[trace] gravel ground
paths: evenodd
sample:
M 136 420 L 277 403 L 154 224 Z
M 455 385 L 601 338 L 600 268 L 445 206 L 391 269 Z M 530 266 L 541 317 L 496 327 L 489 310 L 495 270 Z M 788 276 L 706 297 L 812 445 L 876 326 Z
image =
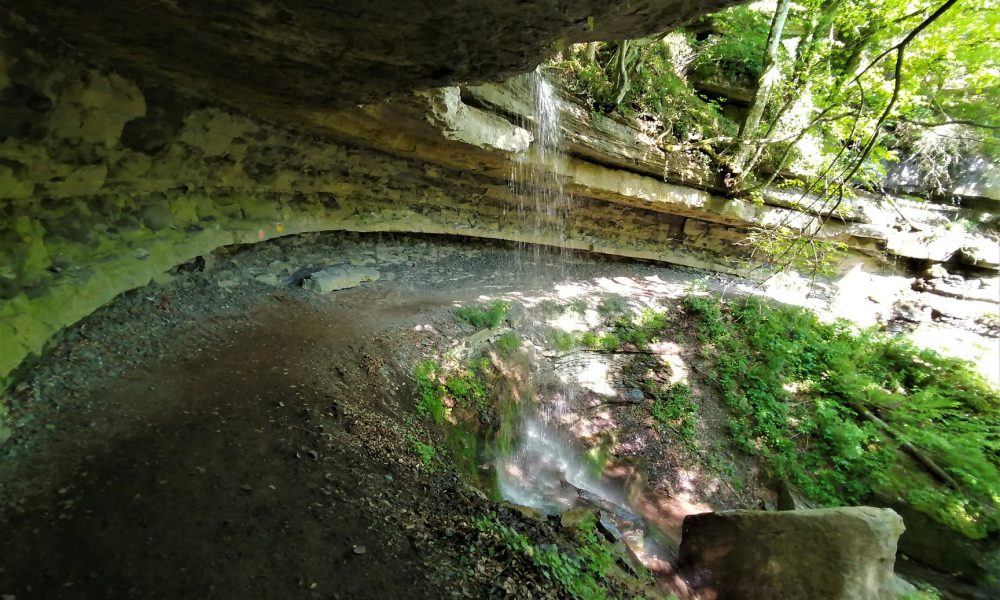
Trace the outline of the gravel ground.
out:
M 434 441 L 439 432 L 426 430 L 413 416 L 410 368 L 421 356 L 444 353 L 462 333 L 452 315 L 453 304 L 487 294 L 526 294 L 524 263 L 510 246 L 400 237 L 325 234 L 292 238 L 217 253 L 178 268 L 159 282 L 123 295 L 66 332 L 21 379 L 8 398 L 13 436 L 2 445 L 0 519 L 4 524 L 0 592 L 18 598 L 369 598 L 476 597 L 512 593 L 517 597 L 546 597 L 554 593 L 529 563 L 519 565 L 500 548 L 469 557 L 469 546 L 497 544 L 483 539 L 471 520 L 496 510 L 541 539 L 554 539 L 551 527 L 500 508 L 445 469 L 429 474 L 412 450 L 414 440 Z M 380 280 L 324 296 L 306 291 L 298 284 L 311 272 L 336 264 L 376 267 Z M 543 253 L 535 282 L 557 277 L 591 278 L 613 266 L 629 271 L 640 266 L 570 257 L 568 266 Z
M 8 399 L 12 436 L 0 445 L 0 520 L 3 524 L 0 593 L 16 598 L 326 598 L 549 597 L 556 594 L 526 559 L 509 556 L 474 527 L 473 519 L 494 511 L 538 540 L 556 540 L 560 534 L 548 524 L 499 507 L 443 467 L 433 473 L 415 456 L 414 441 L 440 444 L 441 432 L 425 427 L 413 413 L 412 367 L 421 357 L 448 354 L 468 332 L 455 321 L 452 307 L 484 296 L 508 298 L 524 308 L 511 314 L 526 339 L 545 351 L 544 327 L 566 325 L 532 318 L 544 298 L 565 302 L 582 297 L 593 306 L 611 293 L 629 298 L 634 306 L 666 307 L 690 289 L 740 290 L 738 282 L 697 271 L 473 240 L 328 233 L 292 237 L 224 250 L 179 267 L 149 286 L 128 292 L 63 333 L 39 360 L 23 369 Z M 695 450 L 652 427 L 644 404 L 612 405 L 607 423 L 617 428 L 616 456 L 641 469 L 652 499 L 684 497 L 688 508 L 758 506 L 770 501 L 755 465 L 734 457 L 727 448 L 700 442 Z M 325 295 L 300 287 L 309 274 L 336 265 L 378 269 L 379 280 Z M 702 409 L 698 440 L 719 439 L 726 423 L 719 401 L 693 377 L 693 392 Z M 631 389 L 628 361 L 611 363 L 611 385 L 623 396 Z M 697 370 L 696 347 L 677 347 L 678 363 Z

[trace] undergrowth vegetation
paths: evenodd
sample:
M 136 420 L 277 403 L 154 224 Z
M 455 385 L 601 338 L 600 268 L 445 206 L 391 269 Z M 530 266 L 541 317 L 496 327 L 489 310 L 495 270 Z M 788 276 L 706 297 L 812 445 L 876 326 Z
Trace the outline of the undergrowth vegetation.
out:
M 688 296 L 683 307 L 695 319 L 704 357 L 715 363 L 712 377 L 731 413 L 730 433 L 741 450 L 764 459 L 775 474 L 793 482 L 810 497 L 826 505 L 861 503 L 875 491 L 902 499 L 970 538 L 981 538 L 1000 529 L 996 505 L 1000 502 L 1000 430 L 1000 395 L 967 363 L 914 347 L 909 341 L 872 330 L 857 331 L 846 322 L 824 323 L 808 310 L 772 306 L 758 299 L 744 298 L 723 304 L 712 297 Z
M 412 446 L 424 469 L 430 472 L 435 472 L 447 465 L 485 489 L 492 490 L 496 484 L 494 480 L 483 477 L 478 468 L 482 463 L 484 454 L 500 450 L 500 439 L 491 442 L 491 436 L 482 433 L 496 427 L 501 417 L 499 412 L 503 404 L 496 406 L 491 404 L 487 384 L 495 374 L 489 358 L 481 357 L 462 363 L 451 360 L 445 364 L 429 359 L 416 364 L 414 371 L 418 394 L 414 408 L 420 417 L 431 420 L 442 429 L 443 443 L 436 446 L 414 439 Z M 520 340 L 514 335 L 513 344 L 518 345 Z
M 419 394 L 416 404 L 417 413 L 422 417 L 431 418 L 438 423 L 443 422 L 450 407 L 454 406 L 486 410 L 488 406 L 486 391 L 482 382 L 482 376 L 489 367 L 489 361 L 485 359 L 479 361 L 475 361 L 464 367 L 450 369 L 446 370 L 440 363 L 432 360 L 425 360 L 418 364 L 414 371 L 414 377 L 417 383 Z
M 512 353 L 520 347 L 521 341 L 518 335 L 512 332 L 507 332 L 499 337 L 497 341 L 498 348 L 503 355 L 508 355 Z
M 569 597 L 579 600 L 611 600 L 618 597 L 609 593 L 606 588 L 606 579 L 615 562 L 614 554 L 597 532 L 592 518 L 581 523 L 576 534 L 575 545 L 572 549 L 564 549 L 554 544 L 541 546 L 533 544 L 528 537 L 514 528 L 499 521 L 494 517 L 481 517 L 475 521 L 477 528 L 485 535 L 499 541 L 506 551 L 515 557 L 529 559 L 549 579 L 560 585 Z
M 479 329 L 498 327 L 506 318 L 511 303 L 501 300 L 494 300 L 488 303 L 479 303 L 475 305 L 456 308 L 456 316 L 460 319 Z
M 655 40 L 635 41 L 634 57 L 627 59 L 637 66 L 626 87 L 617 79 L 613 65 L 617 62 L 615 54 L 621 47 L 611 44 L 599 44 L 591 60 L 586 47 L 578 46 L 568 49 L 562 61 L 553 66 L 565 75 L 564 82 L 570 90 L 586 99 L 596 114 L 621 113 L 627 116 L 639 114 L 654 115 L 663 127 L 663 134 L 673 139 L 687 140 L 709 134 L 736 133 L 736 124 L 722 115 L 720 106 L 697 94 L 677 71 L 670 47 Z
M 750 296 L 723 302 L 711 295 L 692 293 L 674 310 L 636 309 L 620 297 L 607 297 L 595 307 L 604 324 L 594 331 L 568 332 L 545 326 L 539 329 L 550 347 L 561 352 L 598 352 L 621 355 L 623 389 L 629 389 L 629 404 L 642 404 L 645 422 L 699 454 L 702 464 L 739 488 L 744 480 L 719 460 L 724 445 L 753 457 L 774 476 L 793 485 L 816 504 L 831 506 L 892 502 L 905 502 L 972 540 L 1000 534 L 1000 394 L 970 364 L 915 347 L 908 339 L 838 321 L 827 323 L 808 310 L 775 305 Z M 447 427 L 446 446 L 413 441 L 413 450 L 428 473 L 437 472 L 447 456 L 458 469 L 475 479 L 485 457 L 510 452 L 516 435 L 511 425 L 516 403 L 504 408 L 498 374 L 522 344 L 521 336 L 510 331 L 497 337 L 488 359 L 420 362 L 414 372 L 419 391 L 417 413 Z M 493 541 L 482 550 L 505 553 L 503 559 L 525 561 L 572 598 L 591 600 L 617 598 L 610 590 L 621 590 L 614 553 L 588 522 L 574 534 L 574 543 L 539 545 L 513 527 L 485 516 L 475 523 L 482 536 Z M 697 380 L 678 380 L 663 352 L 673 347 L 662 342 L 697 344 L 701 358 L 690 368 L 702 376 Z M 712 415 L 700 402 L 718 397 L 725 408 L 729 435 L 706 441 L 698 438 L 699 414 Z M 508 303 L 498 301 L 460 309 L 458 316 L 477 328 L 496 327 L 506 318 Z M 584 315 L 589 309 L 585 302 L 575 306 L 551 302 L 538 304 L 539 313 L 549 318 L 573 311 Z M 600 447 L 589 457 L 598 474 L 609 458 Z
M 669 427 L 679 434 L 684 441 L 692 441 L 695 435 L 695 423 L 697 415 L 697 406 L 691 397 L 690 387 L 686 384 L 678 382 L 669 386 L 661 392 L 657 390 L 652 407 L 653 417 L 663 426 Z
M 845 321 L 826 323 L 805 309 L 775 306 L 751 297 L 723 303 L 713 297 L 690 295 L 682 306 L 697 334 L 702 356 L 709 362 L 708 382 L 716 388 L 729 412 L 729 435 L 739 450 L 763 460 L 774 475 L 798 486 L 812 501 L 831 506 L 863 503 L 875 494 L 909 504 L 968 537 L 978 539 L 1000 530 L 1000 428 L 1000 392 L 965 362 L 915 347 L 909 340 L 870 329 L 860 331 Z M 646 308 L 637 315 L 613 300 L 598 307 L 608 329 L 571 336 L 574 342 L 596 352 L 645 352 L 660 340 L 682 341 L 683 331 L 674 331 L 667 313 Z M 653 383 L 641 386 L 652 399 L 650 410 L 659 427 L 668 427 L 689 443 L 694 439 L 698 408 L 686 383 Z M 560 339 L 560 350 L 569 343 Z
M 436 448 L 432 445 L 422 442 L 418 440 L 414 440 L 412 444 L 414 453 L 417 455 L 423 467 L 431 471 L 436 470 L 436 465 L 435 461 L 437 456 Z

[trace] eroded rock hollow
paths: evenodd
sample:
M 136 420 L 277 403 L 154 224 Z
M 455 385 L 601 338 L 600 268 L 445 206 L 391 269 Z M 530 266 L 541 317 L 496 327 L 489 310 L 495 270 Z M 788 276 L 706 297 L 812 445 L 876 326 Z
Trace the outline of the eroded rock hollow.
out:
M 765 187 L 754 200 L 731 198 L 721 174 L 695 154 L 669 153 L 635 120 L 597 115 L 556 85 L 549 100 L 558 117 L 560 152 L 547 154 L 539 137 L 536 66 L 558 47 L 577 42 L 630 38 L 664 31 L 732 0 L 478 2 L 134 1 L 0 2 L 0 279 L 0 392 L 16 386 L 21 410 L 42 395 L 36 382 L 48 376 L 43 415 L 62 417 L 56 397 L 104 393 L 73 381 L 77 366 L 101 373 L 116 360 L 156 360 L 158 345 L 136 350 L 140 339 L 171 339 L 176 330 L 140 331 L 170 310 L 171 295 L 161 290 L 139 299 L 124 292 L 176 278 L 197 291 L 185 304 L 189 326 L 213 297 L 240 314 L 295 288 L 296 303 L 263 311 L 265 326 L 216 334 L 193 327 L 162 355 L 198 373 L 189 389 L 189 373 L 152 372 L 181 398 L 220 397 L 219 388 L 253 400 L 274 437 L 298 436 L 272 465 L 276 483 L 257 485 L 259 466 L 245 459 L 264 431 L 240 402 L 201 406 L 212 418 L 190 418 L 149 444 L 132 426 L 152 427 L 162 399 L 155 385 L 128 383 L 109 396 L 117 411 L 101 417 L 108 439 L 125 439 L 123 467 L 104 471 L 85 497 L 112 501 L 78 506 L 77 523 L 123 521 L 123 540 L 81 534 L 80 546 L 50 547 L 27 519 L 17 534 L 59 557 L 36 575 L 32 546 L 18 557 L 15 571 L 26 582 L 93 578 L 87 569 L 64 575 L 91 539 L 102 538 L 113 558 L 135 570 L 155 538 L 133 536 L 160 507 L 118 510 L 144 496 L 117 485 L 122 471 L 135 478 L 160 469 L 155 483 L 239 467 L 240 482 L 227 492 L 238 501 L 302 484 L 286 464 L 321 460 L 319 439 L 337 446 L 329 456 L 354 466 L 342 483 L 364 501 L 394 479 L 356 460 L 369 437 L 395 451 L 416 441 L 391 427 L 410 371 L 381 357 L 431 345 L 453 348 L 435 326 L 450 319 L 456 296 L 470 303 L 488 286 L 511 288 L 521 256 L 505 242 L 578 250 L 577 283 L 600 272 L 607 282 L 576 294 L 579 326 L 601 326 L 601 295 L 628 290 L 647 300 L 703 283 L 672 272 L 665 263 L 738 276 L 759 265 L 747 233 L 780 225 L 796 226 L 845 249 L 833 283 L 853 287 L 830 313 L 854 318 L 882 301 L 865 291 L 875 280 L 924 299 L 883 308 L 914 328 L 938 320 L 996 340 L 996 321 L 977 321 L 999 303 L 1000 248 L 990 238 L 949 225 L 996 211 L 997 188 L 970 183 L 954 193 L 970 201 L 965 207 L 859 193 L 844 200 L 835 215 L 786 190 Z M 873 579 L 872 594 L 888 596 L 899 517 L 865 508 L 845 518 L 875 541 L 834 558 L 857 578 Z M 126 351 L 65 357 L 59 368 L 22 377 L 59 334 L 88 316 Z M 92 440 L 22 419 L 18 423 L 62 444 L 68 480 L 89 476 Z M 618 389 L 581 397 L 609 414 L 653 401 L 652 395 L 622 380 Z M 30 461 L 10 480 L 24 511 L 40 469 Z M 484 515 L 494 506 L 455 481 L 444 490 L 462 489 L 461 510 Z M 791 537 L 811 527 L 795 515 L 760 517 Z M 290 371 L 302 381 L 337 380 L 305 402 L 298 386 L 283 379 Z M 557 211 L 528 201 L 541 182 L 560 190 Z M 587 264 L 597 253 L 642 260 L 620 270 Z M 259 243 L 244 255 L 213 271 L 219 248 Z M 337 560 L 366 555 L 380 539 L 358 536 Z M 813 539 L 838 545 L 845 530 L 839 515 Z M 309 468 L 314 493 L 345 499 L 329 488 L 330 475 Z M 419 598 L 411 573 L 388 563 L 385 571 Z M 194 519 L 203 513 L 168 496 L 144 493 Z M 389 238 L 300 234 L 323 231 L 418 234 Z M 214 497 L 217 484 L 202 477 L 185 498 Z M 185 458 L 194 438 L 198 464 L 157 465 L 162 456 Z M 570 299 L 535 299 L 527 304 L 569 313 Z M 53 475 L 52 504 L 64 510 L 64 485 Z M 291 388 L 305 411 L 286 416 L 286 395 Z M 358 523 L 388 522 L 389 514 L 355 513 Z M 655 520 L 665 506 L 649 500 L 641 517 Z M 217 351 L 217 347 L 253 346 L 252 357 Z M 408 501 L 415 515 L 432 502 L 416 493 Z M 360 286 L 341 297 L 331 318 L 327 295 Z M 264 389 L 243 375 L 249 363 L 266 382 Z M 277 508 L 265 530 L 287 529 Z M 170 538 L 174 522 L 157 520 L 158 534 Z M 875 555 L 880 564 L 851 560 L 850 552 Z M 263 544 L 256 564 L 269 565 L 271 545 Z M 365 369 L 345 378 L 338 361 Z M 92 427 L 89 403 L 76 425 Z M 69 345 L 88 346 L 78 326 Z M 469 520 L 464 535 L 487 536 Z M 679 510 L 666 519 L 675 530 L 683 516 Z M 186 539 L 171 548 L 187 559 Z M 416 490 L 416 478 L 391 487 Z M 378 405 L 366 418 L 349 412 Z M 652 447 L 655 441 L 636 438 L 635 448 Z M 470 339 L 494 343 L 491 331 Z M 12 435 L 0 420 L 0 443 Z M 566 265 L 546 265 L 564 277 Z M 783 560 L 792 564 L 801 542 Z M 502 241 L 470 244 L 468 237 Z M 450 539 L 451 526 L 434 527 Z

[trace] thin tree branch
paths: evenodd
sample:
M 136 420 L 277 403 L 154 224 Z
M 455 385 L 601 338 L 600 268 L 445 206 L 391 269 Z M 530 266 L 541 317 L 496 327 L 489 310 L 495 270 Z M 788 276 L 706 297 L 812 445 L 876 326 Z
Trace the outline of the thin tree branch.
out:
M 898 117 L 899 120 L 911 124 L 928 128 L 933 128 L 951 125 L 961 125 L 992 130 L 996 131 L 1000 130 L 1000 126 L 986 124 L 964 119 L 952 119 L 941 122 L 930 122 L 911 119 L 904 117 Z

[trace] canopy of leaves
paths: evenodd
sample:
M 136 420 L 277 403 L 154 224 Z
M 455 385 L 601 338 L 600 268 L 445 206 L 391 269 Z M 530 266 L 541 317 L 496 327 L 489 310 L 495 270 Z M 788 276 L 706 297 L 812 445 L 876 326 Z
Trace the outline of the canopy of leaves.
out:
M 617 55 L 622 49 L 621 43 L 600 43 L 591 47 L 580 45 L 572 47 L 553 66 L 564 75 L 563 81 L 571 91 L 583 97 L 597 113 L 611 114 L 616 113 L 629 117 L 650 117 L 656 120 L 662 134 L 671 140 L 698 139 L 706 135 L 734 134 L 737 128 L 736 124 L 722 114 L 720 105 L 709 101 L 694 90 L 683 75 L 683 67 L 688 36 L 674 37 L 669 40 L 661 37 L 632 41 L 627 48 L 627 88 L 618 102 L 622 84 Z
M 1000 64 L 1000 8 L 998 0 L 964 0 L 951 4 L 946 0 L 804 0 L 793 4 L 783 32 L 780 56 L 780 79 L 770 97 L 760 131 L 749 132 L 762 146 L 754 159 L 759 171 L 774 172 L 791 169 L 803 178 L 814 177 L 829 184 L 877 187 L 884 176 L 887 163 L 906 156 L 920 172 L 929 193 L 944 192 L 964 157 L 974 153 L 1000 159 Z M 662 122 L 661 139 L 684 142 L 718 138 L 712 148 L 697 147 L 723 163 L 739 111 L 722 111 L 723 99 L 700 96 L 697 87 L 721 82 L 736 88 L 752 86 L 760 72 L 773 4 L 762 2 L 723 10 L 691 26 L 691 32 L 569 50 L 559 64 L 573 90 L 587 97 L 597 111 L 648 115 Z M 623 44 L 630 44 L 629 61 L 613 60 Z
M 691 71 L 698 78 L 707 80 L 720 79 L 739 85 L 752 86 L 761 72 L 765 44 L 768 36 L 770 17 L 763 11 L 749 9 L 745 6 L 737 6 L 706 17 L 700 26 L 712 31 L 699 46 L 699 50 L 691 65 Z

